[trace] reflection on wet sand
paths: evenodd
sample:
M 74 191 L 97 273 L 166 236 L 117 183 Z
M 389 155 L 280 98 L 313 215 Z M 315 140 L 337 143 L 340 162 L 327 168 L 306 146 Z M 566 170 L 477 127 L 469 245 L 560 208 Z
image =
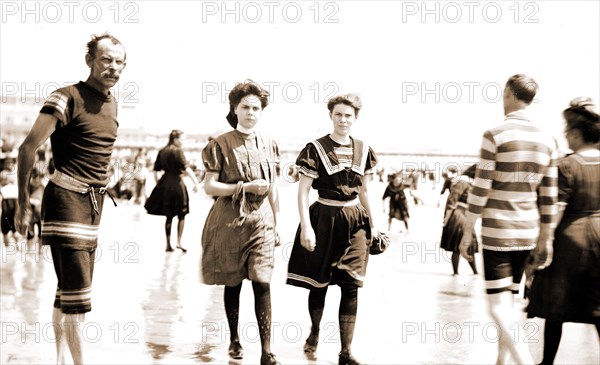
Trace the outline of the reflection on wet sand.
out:
M 45 248 L 38 247 L 38 239 L 19 241 L 18 251 L 16 246 L 2 247 L 2 258 L 0 268 L 0 320 L 2 324 L 2 342 L 3 348 L 0 362 L 27 363 L 39 363 L 39 354 L 28 347 L 28 341 L 49 344 L 49 348 L 53 349 L 54 334 L 52 324 L 43 320 L 52 310 L 52 297 L 45 298 L 43 288 L 47 287 L 53 274 L 51 259 Z M 54 361 L 51 351 L 43 357 L 49 361 Z M 10 341 L 16 345 L 8 348 L 4 345 Z
M 199 279 L 202 224 L 212 203 L 211 197 L 190 195 L 191 214 L 187 217 L 183 241 L 189 253 L 164 253 L 164 218 L 146 215 L 141 206 L 121 201 L 117 208 L 107 206 L 99 234 L 101 252 L 95 266 L 92 300 L 94 309 L 86 317 L 87 341 L 84 345 L 88 364 L 241 364 L 228 358 L 229 331 L 223 307 L 223 287 L 203 285 Z M 440 190 L 421 191 L 427 205 L 412 209 L 411 233 L 392 233 L 393 244 L 385 254 L 371 257 L 365 286 L 361 289 L 360 312 L 353 346 L 357 357 L 368 363 L 491 363 L 495 358 L 496 344 L 493 340 L 494 328 L 488 314 L 482 274 L 451 276 L 449 258 L 439 251 L 442 209 L 436 207 Z M 19 251 L 1 245 L 0 280 L 0 364 L 51 364 L 57 362 L 51 319 L 56 277 L 47 246 L 38 254 L 34 245 L 22 246 Z M 306 305 L 308 292 L 285 284 L 287 260 L 298 222 L 290 207 L 295 207 L 296 185 L 284 185 L 280 191 L 281 205 L 285 213 L 280 224 L 283 246 L 275 251 L 275 269 L 272 282 L 273 319 L 272 348 L 281 364 L 336 364 L 340 345 L 337 328 L 329 325 L 337 322 L 336 306 L 327 304 L 322 322 L 323 326 L 316 362 L 306 360 L 302 347 L 310 326 Z M 597 336 L 590 326 L 570 325 L 566 327 L 556 363 L 598 363 Z M 247 281 L 241 293 L 240 331 L 245 351 L 243 364 L 259 363 L 260 351 L 251 287 Z M 543 321 L 530 321 L 527 340 L 535 359 L 541 359 Z M 373 185 L 373 197 L 380 197 L 386 184 Z M 330 303 L 339 301 L 339 290 L 332 288 Z M 377 221 L 385 223 L 386 217 L 377 210 Z
M 153 359 L 160 360 L 167 354 L 171 352 L 170 345 L 172 339 L 171 334 L 173 327 L 173 321 L 178 314 L 176 309 L 179 304 L 178 281 L 181 275 L 181 270 L 180 265 L 181 255 L 173 255 L 167 254 L 164 258 L 163 263 L 158 280 L 154 282 L 152 286 L 148 288 L 148 297 L 142 304 L 143 314 L 145 325 L 145 342 Z

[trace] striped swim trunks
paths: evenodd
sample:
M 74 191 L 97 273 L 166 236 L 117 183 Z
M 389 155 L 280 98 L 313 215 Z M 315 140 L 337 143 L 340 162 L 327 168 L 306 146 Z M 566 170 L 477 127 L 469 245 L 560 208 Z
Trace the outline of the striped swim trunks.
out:
M 498 251 L 483 249 L 483 257 L 484 273 L 486 289 L 487 294 L 496 294 L 505 291 L 510 291 L 514 294 L 518 294 L 520 285 L 528 258 L 532 252 L 531 250 L 509 251 Z
M 91 286 L 94 266 L 95 254 L 95 250 L 90 251 L 86 250 L 76 250 L 56 245 L 51 245 L 51 250 L 54 266 L 58 281 L 57 289 L 54 303 L 54 307 L 60 309 L 62 313 L 74 314 L 91 312 Z
M 77 181 L 57 171 L 44 190 L 42 205 L 42 243 L 52 245 L 56 244 L 73 249 L 88 250 L 94 250 L 97 244 L 98 230 L 106 190 L 102 188 L 91 188 L 86 184 Z
M 58 284 L 54 307 L 60 308 L 62 312 L 72 314 L 89 312 L 91 308 L 91 287 L 98 236 L 98 229 L 102 212 L 105 191 L 100 188 L 91 188 L 87 185 L 65 175 L 58 173 L 53 176 L 44 191 L 42 206 L 42 244 L 50 245 Z

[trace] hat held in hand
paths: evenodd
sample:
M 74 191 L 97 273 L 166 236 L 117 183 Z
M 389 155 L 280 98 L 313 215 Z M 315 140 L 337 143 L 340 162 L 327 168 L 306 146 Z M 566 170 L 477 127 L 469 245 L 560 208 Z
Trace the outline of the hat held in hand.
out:
M 388 236 L 384 233 L 379 231 L 377 235 L 373 237 L 369 252 L 372 255 L 378 255 L 384 252 L 390 245 L 390 240 Z

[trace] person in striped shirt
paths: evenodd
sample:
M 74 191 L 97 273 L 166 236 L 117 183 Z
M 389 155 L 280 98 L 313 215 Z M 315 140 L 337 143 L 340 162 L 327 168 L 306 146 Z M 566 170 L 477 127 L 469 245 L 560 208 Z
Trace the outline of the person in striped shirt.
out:
M 18 161 L 18 204 L 15 219 L 16 229 L 25 234 L 32 216 L 30 201 L 29 186 L 37 149 L 50 138 L 55 169 L 45 189 L 42 202 L 42 244 L 49 245 L 58 281 L 52 318 L 57 354 L 57 363 L 64 364 L 67 344 L 75 364 L 83 364 L 82 344 L 84 339 L 81 325 L 87 312 L 91 311 L 91 287 L 100 221 L 105 193 L 109 178 L 108 170 L 118 127 L 116 98 L 109 91 L 118 81 L 125 66 L 126 54 L 123 45 L 112 35 L 105 33 L 98 36 L 94 35 L 87 45 L 88 51 L 85 58 L 90 71 L 87 81 L 57 89 L 46 100 L 32 128 L 19 148 Z
M 466 217 L 465 232 L 473 231 L 477 218 L 482 217 L 481 237 L 486 288 L 491 316 L 497 322 L 499 330 L 498 355 L 497 364 L 504 363 L 509 352 L 517 363 L 533 363 L 532 357 L 525 345 L 517 342 L 523 331 L 518 324 L 519 317 L 513 307 L 513 294 L 517 294 L 527 260 L 534 249 L 544 253 L 552 243 L 553 231 L 553 219 L 557 210 L 557 166 L 558 150 L 556 140 L 531 121 L 526 111 L 537 93 L 538 85 L 530 76 L 518 74 L 508 79 L 503 92 L 503 100 L 505 119 L 502 124 L 485 132 L 480 151 L 480 157 L 473 188 L 468 197 L 468 210 Z M 472 235 L 465 234 L 460 243 L 461 255 L 471 262 L 473 258 Z M 542 265 L 549 264 L 550 257 Z M 515 322 L 519 331 L 514 330 Z

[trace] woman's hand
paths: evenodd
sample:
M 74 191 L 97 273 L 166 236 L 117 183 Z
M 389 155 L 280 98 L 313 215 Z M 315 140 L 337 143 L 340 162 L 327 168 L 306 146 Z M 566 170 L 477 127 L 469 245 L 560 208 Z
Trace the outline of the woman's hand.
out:
M 316 240 L 314 230 L 310 227 L 302 227 L 301 229 L 300 238 L 300 242 L 301 244 L 307 251 L 312 252 L 315 250 L 316 244 Z
M 297 165 L 293 164 L 294 165 L 288 165 L 285 170 L 285 175 L 286 181 L 293 183 L 298 182 L 299 180 L 299 169 Z
M 442 226 L 445 227 L 447 224 L 451 215 L 451 211 L 449 210 L 445 213 Z
M 249 182 L 244 183 L 244 188 L 245 192 L 250 193 L 257 195 L 264 195 L 268 193 L 269 191 L 270 185 L 268 181 L 261 179 L 257 180 L 256 180 Z

